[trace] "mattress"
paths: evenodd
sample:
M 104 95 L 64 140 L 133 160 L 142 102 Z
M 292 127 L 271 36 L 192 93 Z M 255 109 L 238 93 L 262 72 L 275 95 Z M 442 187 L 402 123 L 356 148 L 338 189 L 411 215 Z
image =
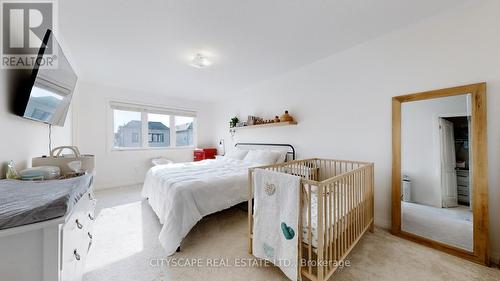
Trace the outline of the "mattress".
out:
M 80 198 L 90 189 L 93 180 L 93 176 L 89 174 L 74 178 L 62 180 L 54 180 L 35 182 L 30 182 L 14 180 L 0 180 L 0 229 L 5 229 L 44 221 L 64 216 L 70 213 Z
M 311 196 L 311 227 L 312 231 L 311 235 L 313 247 L 317 247 L 317 243 L 318 233 L 317 229 L 318 213 L 317 211 L 318 197 L 316 192 L 312 192 L 313 196 Z M 307 204 L 303 204 L 302 217 L 302 241 L 309 244 L 308 233 L 308 211 Z M 338 205 L 334 205 L 334 208 L 331 208 L 332 224 L 336 223 L 344 216 L 349 213 L 352 209 L 347 208 L 340 213 L 338 213 L 339 211 Z M 339 196 L 345 196 L 341 193 L 339 193 Z
M 248 168 L 259 165 L 258 164 L 232 159 L 220 159 L 216 160 L 205 160 L 197 162 L 155 166 L 148 171 L 142 191 L 143 197 L 148 198 L 149 204 L 157 215 L 160 222 L 163 226 L 159 236 L 160 243 L 169 255 L 175 253 L 182 240 L 199 220 L 205 216 L 225 209 L 248 200 Z

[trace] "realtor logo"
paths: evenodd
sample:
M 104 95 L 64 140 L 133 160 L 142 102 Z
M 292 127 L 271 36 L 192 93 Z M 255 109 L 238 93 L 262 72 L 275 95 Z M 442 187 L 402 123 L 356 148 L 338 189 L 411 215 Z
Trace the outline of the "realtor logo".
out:
M 37 61 L 37 56 L 47 30 L 53 30 L 54 26 L 54 3 L 50 1 L 46 1 L 42 2 L 38 1 L 1 1 L 2 28 L 2 68 L 27 68 L 31 69 L 36 63 L 50 67 L 51 65 L 49 61 L 53 61 L 57 58 L 47 59 L 47 55 L 53 55 L 53 44 L 52 40 L 48 40 L 45 46 L 44 59 L 39 58 Z

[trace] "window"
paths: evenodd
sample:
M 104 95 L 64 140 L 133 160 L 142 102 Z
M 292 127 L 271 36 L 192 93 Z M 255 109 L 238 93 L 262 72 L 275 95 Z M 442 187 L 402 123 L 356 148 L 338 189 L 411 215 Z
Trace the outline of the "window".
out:
M 142 147 L 141 140 L 142 131 L 141 118 L 141 114 L 142 113 L 138 112 L 119 110 L 114 110 L 113 114 L 114 118 L 114 147 Z
M 148 121 L 149 147 L 170 147 L 170 115 L 147 113 Z
M 193 144 L 193 128 L 194 118 L 190 117 L 175 116 L 175 120 L 176 142 L 176 146 L 192 146 Z
M 164 134 L 162 132 L 161 134 L 155 133 L 149 133 L 149 143 L 161 143 L 165 142 L 164 138 Z
M 110 106 L 113 114 L 113 149 L 119 149 L 136 148 L 145 149 L 181 147 L 191 147 L 195 145 L 195 135 L 196 113 L 189 111 L 159 108 L 155 107 L 134 105 L 115 102 L 111 102 Z

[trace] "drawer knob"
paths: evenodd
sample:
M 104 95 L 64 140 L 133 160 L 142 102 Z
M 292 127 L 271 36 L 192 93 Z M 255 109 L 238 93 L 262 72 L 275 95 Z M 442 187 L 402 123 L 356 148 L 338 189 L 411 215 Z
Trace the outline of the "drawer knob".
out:
M 95 216 L 94 218 L 89 212 L 88 216 L 90 220 L 94 221 L 95 220 Z
M 88 233 L 88 237 L 91 239 L 93 239 L 93 237 L 91 233 L 89 231 Z
M 83 227 L 83 226 L 79 221 L 77 218 L 76 221 L 75 221 L 78 228 L 78 229 L 82 229 Z
M 76 259 L 78 262 L 81 258 L 79 254 L 78 254 L 76 249 L 75 248 L 74 252 L 73 252 Z

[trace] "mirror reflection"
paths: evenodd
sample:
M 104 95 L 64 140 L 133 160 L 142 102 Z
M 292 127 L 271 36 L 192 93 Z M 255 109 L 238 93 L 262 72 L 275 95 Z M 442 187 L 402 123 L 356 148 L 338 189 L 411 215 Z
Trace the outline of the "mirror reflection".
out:
M 472 169 L 471 138 L 471 112 L 470 108 L 471 94 L 403 103 L 401 109 L 401 179 L 401 226 L 403 231 L 470 251 L 473 251 L 473 224 L 471 178 Z

